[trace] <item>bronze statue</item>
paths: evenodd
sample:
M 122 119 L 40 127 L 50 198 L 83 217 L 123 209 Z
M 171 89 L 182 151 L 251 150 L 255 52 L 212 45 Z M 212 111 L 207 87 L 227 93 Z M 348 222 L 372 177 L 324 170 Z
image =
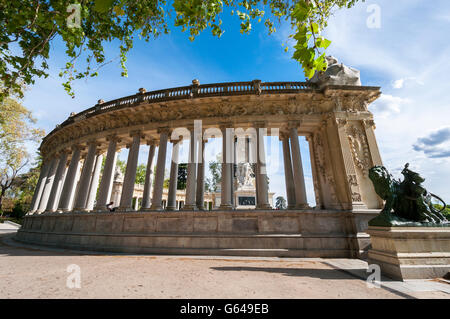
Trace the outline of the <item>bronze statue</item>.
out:
M 386 203 L 381 213 L 369 222 L 369 226 L 384 226 L 388 227 L 397 226 L 450 226 L 449 222 L 442 213 L 446 206 L 445 202 L 439 197 L 427 191 L 422 184 L 426 180 L 417 173 L 409 169 L 409 164 L 406 164 L 402 172 L 404 179 L 403 181 L 395 180 L 385 167 L 381 166 L 375 166 L 369 170 L 369 177 L 373 183 L 376 192 Z M 431 202 L 432 196 L 443 203 L 443 210 L 438 210 Z

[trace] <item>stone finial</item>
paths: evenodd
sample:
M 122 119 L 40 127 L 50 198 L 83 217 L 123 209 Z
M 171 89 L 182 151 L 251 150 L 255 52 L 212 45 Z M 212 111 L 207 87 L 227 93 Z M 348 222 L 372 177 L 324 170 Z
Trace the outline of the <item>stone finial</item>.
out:
M 78 113 L 75 112 L 71 112 L 69 117 L 72 117 L 76 115 Z
M 198 79 L 194 79 L 193 81 L 192 79 L 192 85 L 197 86 L 201 85 L 200 84 L 199 80 Z
M 138 90 L 140 94 L 143 94 L 147 92 L 145 88 L 139 88 L 139 90 Z
M 104 103 L 106 102 L 102 99 L 99 99 L 97 103 L 99 105 Z

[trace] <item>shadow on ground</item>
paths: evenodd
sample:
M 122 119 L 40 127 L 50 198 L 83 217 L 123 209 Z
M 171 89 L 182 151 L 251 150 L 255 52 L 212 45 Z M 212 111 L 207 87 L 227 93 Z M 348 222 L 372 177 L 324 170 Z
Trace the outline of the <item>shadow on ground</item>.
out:
M 324 269 L 302 268 L 288 268 L 266 267 L 249 267 L 211 267 L 211 269 L 218 271 L 243 271 L 260 272 L 275 273 L 282 274 L 286 276 L 307 277 L 317 278 L 322 279 L 341 280 L 358 279 L 351 275 L 344 272 L 344 271 L 336 269 Z

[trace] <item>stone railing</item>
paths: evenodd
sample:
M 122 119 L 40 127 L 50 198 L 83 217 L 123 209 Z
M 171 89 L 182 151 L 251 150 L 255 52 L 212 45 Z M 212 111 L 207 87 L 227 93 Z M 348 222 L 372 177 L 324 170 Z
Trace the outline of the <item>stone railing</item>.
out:
M 135 105 L 143 102 L 152 103 L 183 99 L 222 96 L 261 94 L 294 93 L 313 89 L 313 85 L 306 82 L 263 82 L 256 80 L 245 82 L 239 82 L 219 83 L 200 85 L 194 80 L 192 85 L 188 86 L 158 90 L 149 92 L 140 92 L 136 94 L 106 102 L 101 101 L 96 105 L 79 113 L 71 115 L 70 117 L 58 126 L 44 138 L 44 140 L 63 127 L 82 120 L 94 115 Z

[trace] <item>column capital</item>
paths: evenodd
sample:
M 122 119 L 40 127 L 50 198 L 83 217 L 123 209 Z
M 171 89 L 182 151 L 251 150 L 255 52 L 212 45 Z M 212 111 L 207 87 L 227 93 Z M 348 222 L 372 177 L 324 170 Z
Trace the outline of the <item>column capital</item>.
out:
M 158 146 L 159 142 L 157 139 L 151 138 L 152 139 L 148 139 L 146 143 L 148 145 Z
M 130 132 L 130 137 L 134 137 L 134 136 L 138 135 L 143 138 L 145 137 L 142 135 L 142 131 L 140 130 L 134 130 Z
M 161 127 L 157 129 L 157 133 L 162 134 L 162 133 L 166 133 L 169 134 L 170 132 L 170 128 L 168 127 Z
M 122 142 L 121 141 L 121 139 L 118 135 L 114 134 L 110 134 L 112 135 L 108 135 L 106 138 L 106 139 L 109 143 L 109 141 L 114 141 L 118 143 Z
M 298 121 L 288 121 L 287 129 L 288 127 L 288 129 L 292 129 L 293 128 L 298 129 L 299 125 L 300 127 L 301 121 L 297 120 Z
M 336 125 L 340 128 L 340 127 L 344 127 L 346 126 L 348 122 L 347 119 L 341 118 L 336 118 L 335 121 Z
M 313 140 L 314 133 L 313 135 L 313 133 L 309 133 L 305 135 L 305 137 L 308 142 L 312 142 Z
M 280 131 L 279 140 L 281 141 L 289 138 L 289 132 L 285 131 Z
M 267 128 L 267 122 L 265 121 L 256 121 L 258 122 L 253 122 L 253 127 L 258 128 Z
M 77 150 L 81 151 L 85 149 L 85 146 L 81 144 L 75 144 L 71 146 L 71 150 L 73 151 Z
M 365 129 L 372 127 L 374 129 L 376 129 L 376 127 L 375 123 L 373 119 L 363 119 L 362 122 Z
M 180 136 L 179 139 L 174 139 L 170 137 L 169 140 L 170 143 L 175 144 L 181 143 L 183 140 L 183 136 Z
M 228 128 L 234 128 L 234 125 L 230 122 L 223 122 L 219 124 L 220 131 L 221 129 L 222 131 L 227 129 Z
M 67 155 L 71 153 L 71 150 L 69 149 L 61 149 L 63 150 L 59 150 L 53 154 L 55 154 L 55 157 L 60 157 L 64 154 L 68 154 Z

